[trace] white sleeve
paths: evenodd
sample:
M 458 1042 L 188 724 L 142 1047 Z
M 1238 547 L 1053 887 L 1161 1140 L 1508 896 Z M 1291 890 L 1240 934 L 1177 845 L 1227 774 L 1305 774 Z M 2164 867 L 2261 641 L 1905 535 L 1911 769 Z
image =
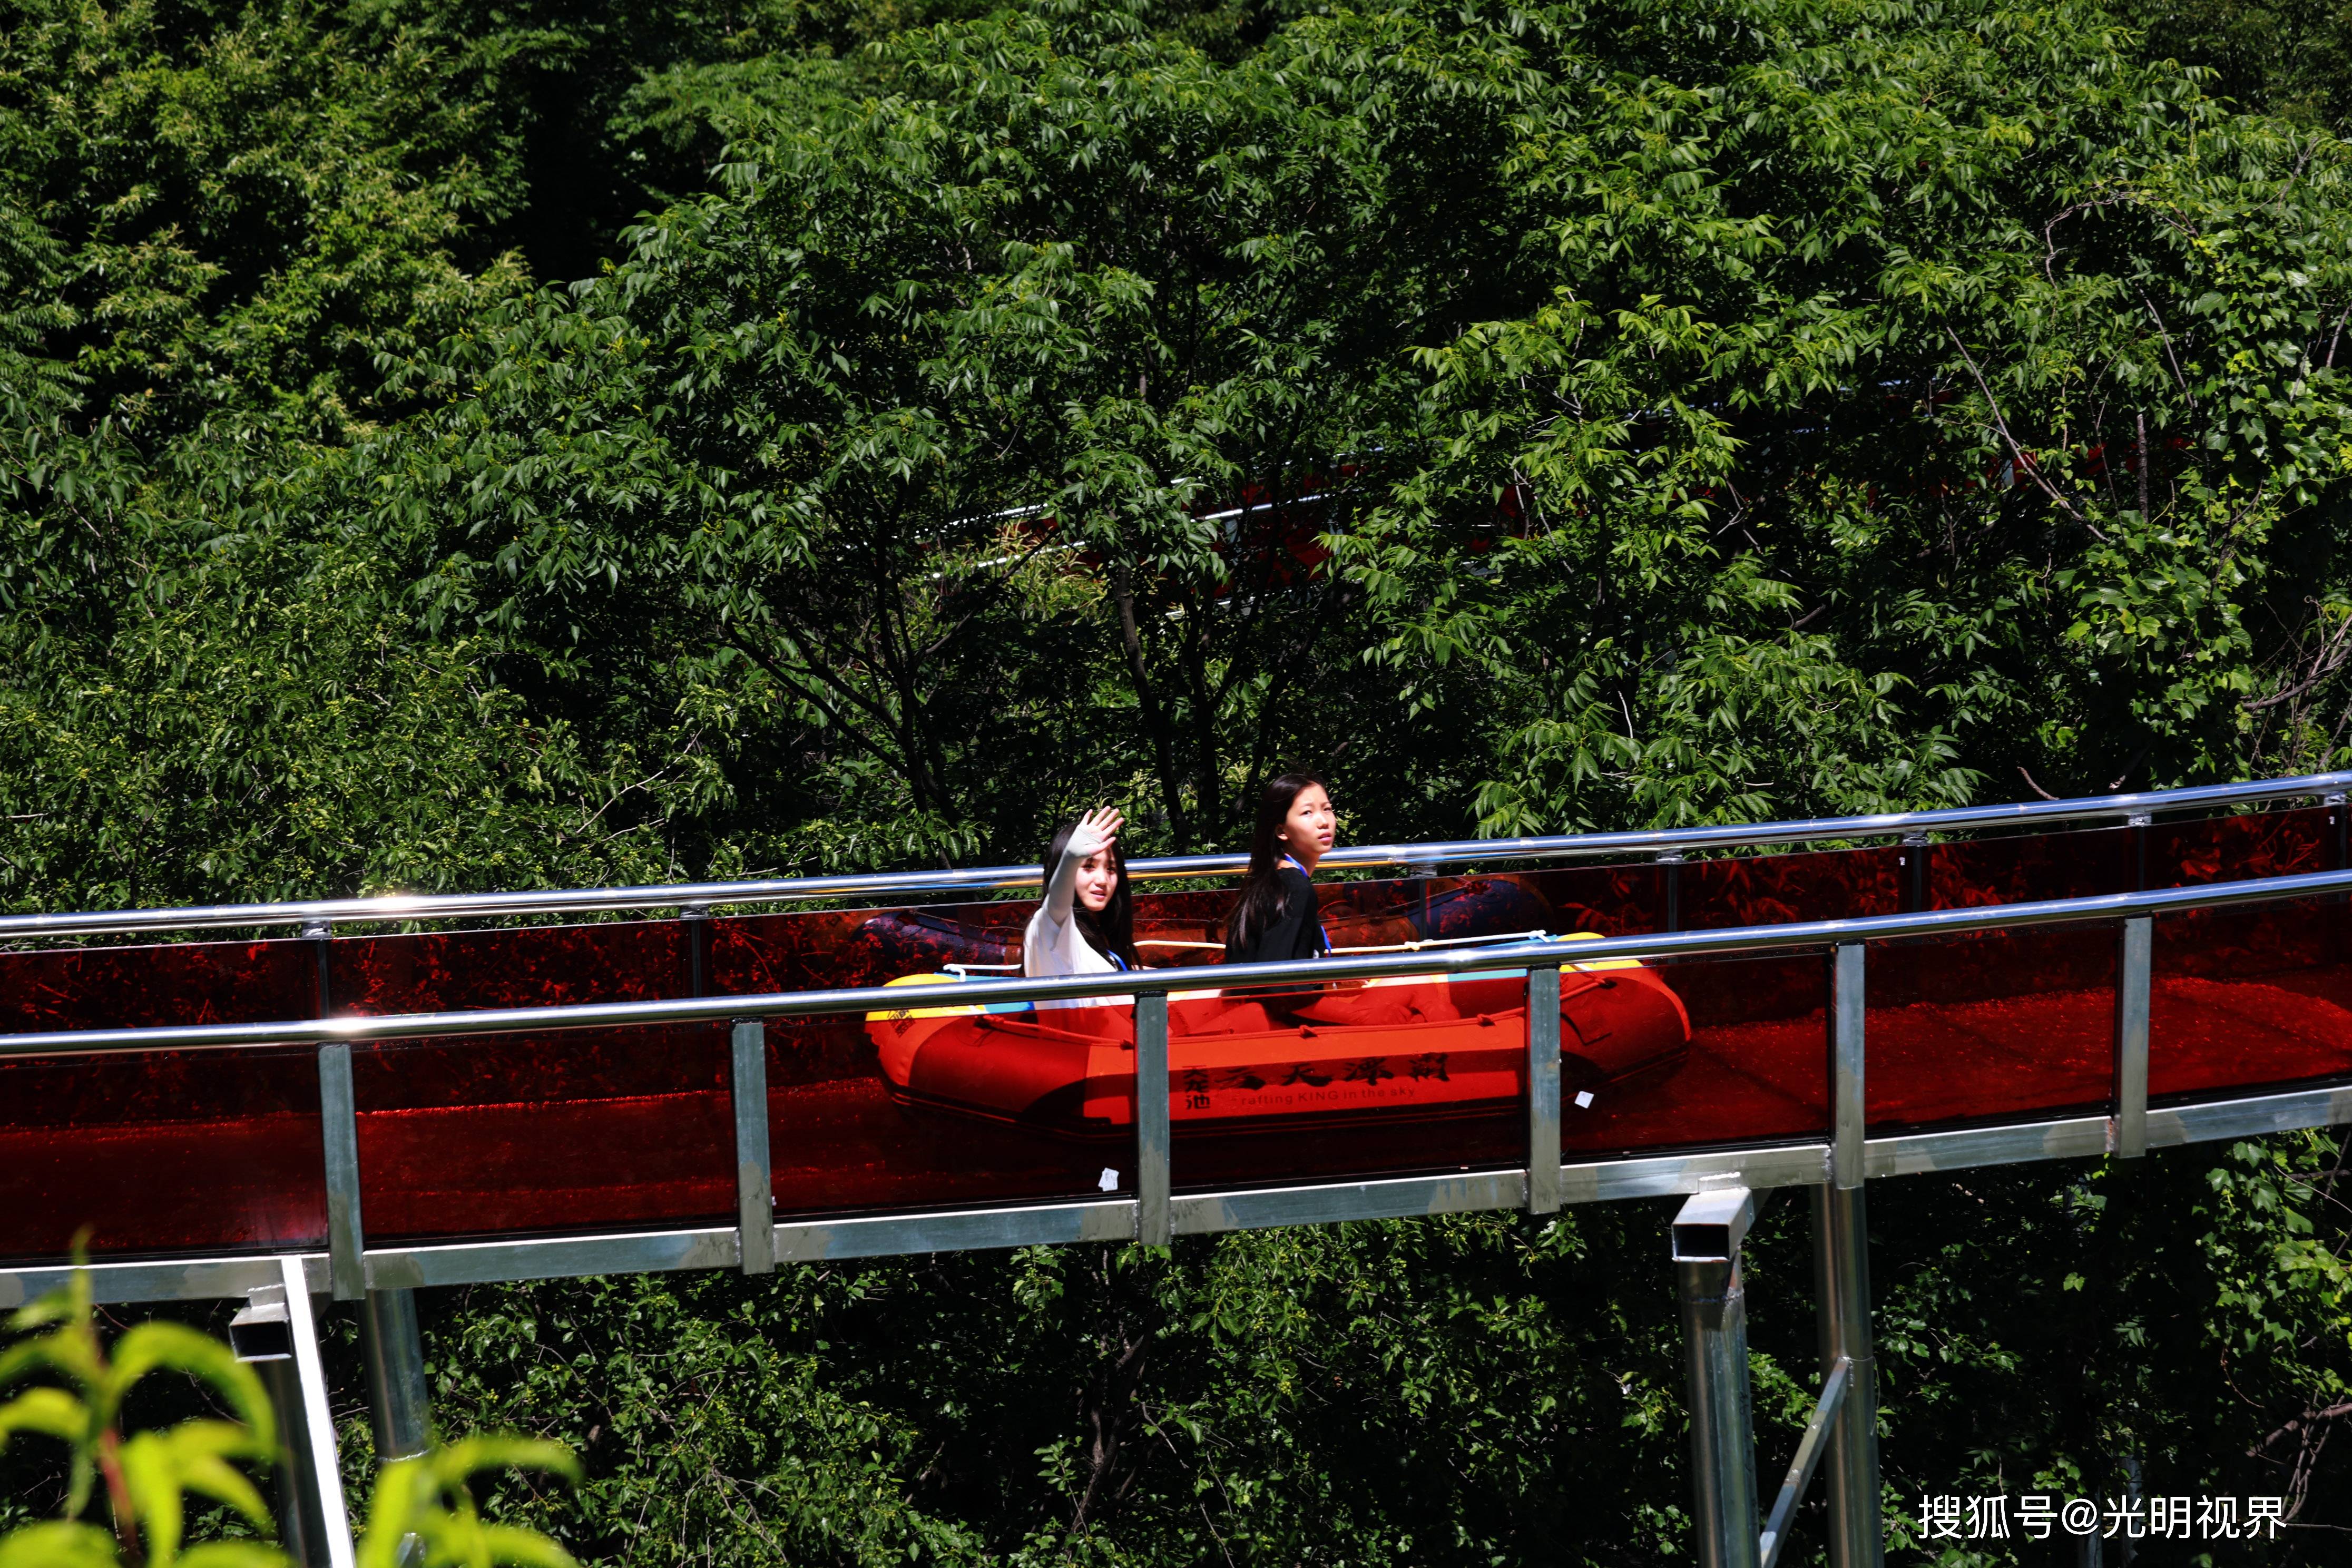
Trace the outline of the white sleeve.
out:
M 1083 825 L 1076 828 L 1065 847 L 1058 864 L 1048 870 L 1048 879 L 1044 889 L 1043 912 L 1057 925 L 1066 925 L 1072 917 L 1075 901 L 1075 882 L 1079 868 L 1087 858 L 1106 847 L 1102 836 Z

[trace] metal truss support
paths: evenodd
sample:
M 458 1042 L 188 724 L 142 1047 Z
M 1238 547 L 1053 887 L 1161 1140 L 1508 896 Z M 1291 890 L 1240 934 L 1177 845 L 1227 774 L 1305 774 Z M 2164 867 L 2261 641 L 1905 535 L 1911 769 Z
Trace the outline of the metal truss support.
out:
M 280 1258 L 280 1281 L 251 1289 L 246 1308 L 231 1321 L 230 1339 L 238 1359 L 253 1365 L 271 1398 L 279 1427 L 279 1457 L 277 1464 L 280 1539 L 292 1559 L 303 1568 L 353 1568 L 354 1559 L 310 1299 L 300 1258 Z
M 1877 1442 L 1877 1415 L 1864 1189 L 1832 1184 L 1812 1188 L 1820 1352 L 1824 1375 L 1823 1405 L 1830 1405 L 1830 1384 L 1843 1369 L 1847 1382 L 1842 1403 L 1827 1430 L 1826 1479 L 1831 1568 L 1883 1568 L 1884 1542 Z
M 1696 1194 L 1685 1204 L 1673 1225 L 1673 1252 L 1685 1339 L 1700 1568 L 1761 1568 L 1744 1290 L 1738 1247 L 1757 1212 L 1752 1193 L 1742 1186 Z
M 1724 1187 L 1690 1197 L 1673 1224 L 1673 1245 L 1685 1344 L 1698 1558 L 1702 1568 L 1775 1568 L 1788 1542 L 1795 1514 L 1818 1470 L 1826 1468 L 1831 1568 L 1883 1568 L 1874 1357 L 1871 1340 L 1863 1189 L 1813 1188 L 1822 1388 L 1786 1476 L 1760 1528 L 1748 1360 L 1746 1300 L 1739 1247 L 1758 1212 L 1755 1195 L 1745 1187 Z

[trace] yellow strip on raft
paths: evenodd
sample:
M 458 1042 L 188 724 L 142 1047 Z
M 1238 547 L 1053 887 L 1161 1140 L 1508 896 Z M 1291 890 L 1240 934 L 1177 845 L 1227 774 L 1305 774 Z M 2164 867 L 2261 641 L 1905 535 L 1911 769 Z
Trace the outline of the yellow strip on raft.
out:
M 978 1006 L 962 1006 L 876 1012 L 866 1016 L 869 1021 L 896 1021 L 908 1019 L 949 1017 L 980 1015 L 985 1010 Z M 886 983 L 886 988 L 910 985 L 952 984 L 961 983 L 958 977 L 939 973 L 921 973 L 902 976 Z

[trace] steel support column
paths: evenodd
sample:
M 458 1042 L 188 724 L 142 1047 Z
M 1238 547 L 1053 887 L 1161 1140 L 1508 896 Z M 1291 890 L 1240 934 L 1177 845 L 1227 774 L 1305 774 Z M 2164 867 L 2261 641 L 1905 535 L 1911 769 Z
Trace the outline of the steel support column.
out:
M 369 1384 L 373 1424 L 378 1460 L 383 1464 L 424 1454 L 431 1443 L 429 1394 L 414 1289 L 369 1289 L 362 1307 L 362 1346 Z
M 1877 1445 L 1877 1411 L 1867 1257 L 1866 1205 L 1864 1188 L 1832 1184 L 1812 1187 L 1820 1351 L 1825 1381 L 1843 1363 L 1848 1384 L 1830 1435 L 1825 1462 L 1831 1568 L 1883 1568 L 1884 1541 Z
M 1699 1568 L 1759 1568 L 1759 1526 L 1750 1397 L 1744 1286 L 1738 1247 L 1756 1214 L 1753 1195 L 1747 1188 L 1732 1187 L 1701 1194 L 1686 1201 L 1673 1225 L 1674 1258 L 1685 1340 Z

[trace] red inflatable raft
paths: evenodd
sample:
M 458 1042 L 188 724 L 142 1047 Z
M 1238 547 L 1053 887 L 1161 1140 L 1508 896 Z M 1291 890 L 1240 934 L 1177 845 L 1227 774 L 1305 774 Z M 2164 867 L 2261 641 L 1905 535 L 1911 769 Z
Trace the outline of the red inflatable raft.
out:
M 1522 973 L 1500 973 L 1458 978 L 1340 984 L 1281 994 L 1176 994 L 1170 1005 L 1170 1094 L 1172 1122 L 1192 1131 L 1273 1131 L 1287 1124 L 1423 1121 L 1488 1112 L 1520 1100 L 1526 1082 L 1525 982 Z M 1076 1139 L 1129 1137 L 1134 1121 L 1132 1007 L 1107 1006 L 995 1012 L 944 1005 L 869 1015 L 866 1026 L 893 1093 L 905 1104 L 1032 1127 Z M 1691 1035 L 1686 1010 L 1655 973 L 1631 960 L 1612 960 L 1562 970 L 1561 1079 L 1565 1096 L 1601 1095 L 1664 1078 L 1682 1067 Z M 955 976 L 917 973 L 891 984 L 953 983 Z

